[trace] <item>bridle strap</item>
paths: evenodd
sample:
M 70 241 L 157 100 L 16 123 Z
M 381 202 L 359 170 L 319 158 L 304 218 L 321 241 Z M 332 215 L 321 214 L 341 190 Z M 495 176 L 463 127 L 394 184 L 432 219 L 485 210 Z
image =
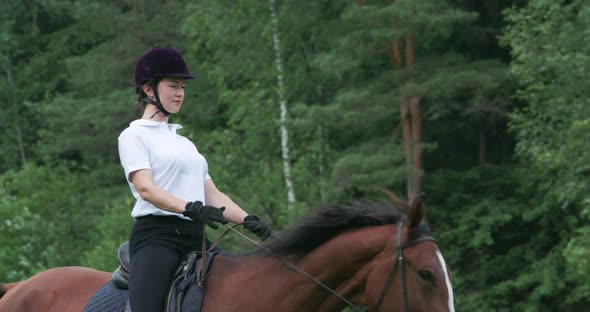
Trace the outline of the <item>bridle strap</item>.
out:
M 404 267 L 403 248 L 406 247 L 401 244 L 401 230 L 398 226 L 397 244 L 398 256 L 399 254 L 397 261 L 401 262 L 400 263 L 401 280 L 402 286 L 402 290 L 404 305 L 406 309 L 406 312 L 410 312 L 409 304 L 407 296 L 406 277 Z M 402 227 L 403 229 L 403 223 L 402 225 L 401 229 Z
M 389 285 L 394 273 L 396 270 L 399 263 L 403 263 L 403 257 L 400 241 L 401 243 L 401 232 L 405 221 L 400 221 L 397 226 L 397 242 L 396 246 L 397 251 L 396 260 L 393 264 L 386 278 L 380 294 L 375 307 L 375 311 L 378 311 L 379 307 L 384 299 L 385 293 Z M 407 301 L 405 293 L 403 295 L 405 303 Z M 404 277 L 402 282 L 405 284 L 405 275 Z M 407 302 L 406 305 L 407 308 Z M 405 286 L 404 289 L 405 291 Z
M 434 237 L 428 236 L 424 236 L 406 243 L 402 244 L 401 236 L 405 221 L 400 221 L 397 225 L 397 235 L 396 239 L 397 241 L 396 246 L 397 252 L 396 261 L 393 263 L 385 281 L 375 307 L 375 311 L 377 312 L 385 296 L 386 291 L 393 277 L 393 275 L 399 264 L 401 276 L 402 293 L 405 309 L 406 312 L 410 312 L 410 308 L 407 294 L 406 279 L 406 273 L 404 269 L 403 249 L 417 244 L 426 241 L 435 241 Z

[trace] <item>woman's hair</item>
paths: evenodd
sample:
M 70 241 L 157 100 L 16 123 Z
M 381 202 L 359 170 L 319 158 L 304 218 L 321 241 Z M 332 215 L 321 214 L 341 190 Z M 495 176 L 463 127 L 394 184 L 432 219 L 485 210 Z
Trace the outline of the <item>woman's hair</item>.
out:
M 136 117 L 141 118 L 143 114 L 148 103 L 144 100 L 143 99 L 147 97 L 147 96 L 141 87 L 137 87 L 136 91 L 138 95 L 138 99 L 136 103 Z

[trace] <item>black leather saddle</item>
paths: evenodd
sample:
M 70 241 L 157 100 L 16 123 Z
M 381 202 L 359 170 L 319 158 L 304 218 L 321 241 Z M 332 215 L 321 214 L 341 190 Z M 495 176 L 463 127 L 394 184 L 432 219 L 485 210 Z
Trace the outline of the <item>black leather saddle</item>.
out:
M 175 272 L 168 292 L 165 312 L 180 312 L 185 297 L 189 288 L 193 289 L 195 294 L 191 293 L 191 300 L 194 304 L 192 306 L 200 307 L 204 296 L 204 284 L 209 272 L 210 265 L 218 251 L 206 252 L 206 259 L 202 259 L 202 252 L 191 252 L 187 254 Z M 128 281 L 130 269 L 130 264 L 129 243 L 125 242 L 119 246 L 118 252 L 119 266 L 112 274 L 112 280 L 114 285 L 120 289 L 128 289 Z M 125 312 L 130 311 L 128 303 Z

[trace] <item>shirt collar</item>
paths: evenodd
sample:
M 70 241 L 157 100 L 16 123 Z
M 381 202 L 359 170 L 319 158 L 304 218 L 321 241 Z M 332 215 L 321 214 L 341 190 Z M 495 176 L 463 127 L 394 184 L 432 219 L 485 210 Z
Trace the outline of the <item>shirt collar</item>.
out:
M 150 120 L 142 119 L 138 119 L 131 122 L 130 125 L 134 125 L 150 127 L 164 126 L 168 129 L 175 132 L 176 130 L 184 128 L 179 124 L 170 124 L 166 122 L 159 122 Z

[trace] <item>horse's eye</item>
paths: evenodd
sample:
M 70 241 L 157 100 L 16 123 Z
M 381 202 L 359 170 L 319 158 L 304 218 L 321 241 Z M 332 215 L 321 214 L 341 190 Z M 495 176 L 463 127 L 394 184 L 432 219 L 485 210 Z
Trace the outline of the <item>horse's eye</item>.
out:
M 434 280 L 434 276 L 433 272 L 426 270 L 419 270 L 418 273 L 421 278 L 426 281 L 433 282 Z

